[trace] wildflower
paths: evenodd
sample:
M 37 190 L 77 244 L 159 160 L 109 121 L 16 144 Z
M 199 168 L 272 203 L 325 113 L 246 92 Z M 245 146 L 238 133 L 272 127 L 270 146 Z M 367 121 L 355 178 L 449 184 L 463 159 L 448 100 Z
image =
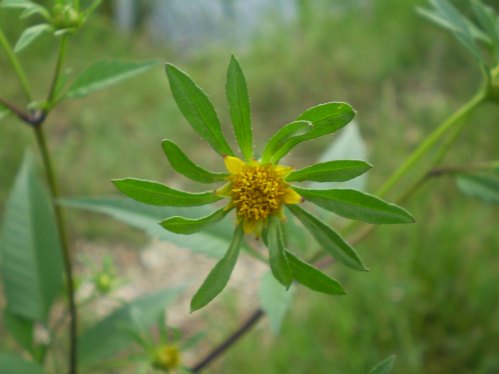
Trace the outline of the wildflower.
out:
M 181 357 L 180 351 L 178 347 L 173 345 L 162 345 L 156 349 L 154 355 L 152 364 L 155 368 L 163 371 L 168 372 L 175 369 L 180 365 Z
M 273 275 L 286 288 L 296 281 L 314 290 L 334 295 L 345 293 L 339 283 L 312 265 L 296 257 L 287 247 L 282 226 L 286 220 L 285 208 L 301 222 L 328 254 L 351 269 L 363 271 L 367 270 L 354 249 L 331 227 L 301 206 L 305 200 L 344 217 L 376 224 L 383 223 L 407 223 L 413 221 L 412 216 L 405 210 L 371 195 L 350 189 L 311 189 L 295 186 L 291 182 L 342 182 L 356 177 L 367 171 L 372 165 L 360 160 L 338 160 L 319 163 L 297 170 L 280 164 L 280 160 L 298 144 L 335 132 L 348 124 L 355 114 L 350 105 L 340 102 L 329 102 L 308 109 L 294 121 L 280 128 L 268 141 L 259 157 L 254 155 L 249 99 L 245 79 L 239 63 L 233 55 L 228 68 L 226 91 L 235 136 L 243 158 L 237 157 L 225 139 L 215 109 L 202 89 L 194 83 L 188 75 L 172 65 L 167 65 L 166 70 L 173 95 L 181 111 L 196 132 L 210 144 L 223 160 L 228 173 L 219 173 L 207 170 L 191 161 L 178 145 L 167 139 L 162 144 L 164 152 L 173 168 L 181 174 L 197 182 L 209 184 L 220 183 L 219 187 L 214 190 L 199 193 L 191 193 L 174 189 L 160 183 L 132 178 L 115 180 L 114 184 L 124 194 L 143 203 L 164 206 L 197 206 L 215 203 L 226 197 L 228 202 L 205 217 L 194 219 L 176 216 L 165 219 L 160 225 L 174 233 L 188 235 L 193 234 L 224 219 L 229 212 L 235 210 L 235 228 L 232 240 L 224 257 L 217 263 L 191 301 L 191 311 L 197 310 L 206 305 L 224 289 L 236 264 L 244 234 L 251 234 L 262 238 L 269 251 L 268 261 Z

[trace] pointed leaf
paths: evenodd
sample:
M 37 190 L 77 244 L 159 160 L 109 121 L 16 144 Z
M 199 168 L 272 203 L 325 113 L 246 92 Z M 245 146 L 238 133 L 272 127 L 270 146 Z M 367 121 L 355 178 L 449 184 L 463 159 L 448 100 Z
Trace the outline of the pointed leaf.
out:
M 51 31 L 52 27 L 48 24 L 39 24 L 25 29 L 19 38 L 14 48 L 14 52 L 17 53 L 25 48 L 44 32 Z
M 180 234 L 189 235 L 200 231 L 211 225 L 217 223 L 221 220 L 226 216 L 229 211 L 224 208 L 222 208 L 209 215 L 198 219 L 190 219 L 183 217 L 176 216 L 166 219 L 161 222 L 161 226 L 167 230 L 175 233 Z
M 392 370 L 395 363 L 396 356 L 395 355 L 391 355 L 380 363 L 369 372 L 369 374 L 389 374 L 393 371 Z
M 462 175 L 457 178 L 457 183 L 460 190 L 464 193 L 468 195 L 482 200 L 491 203 L 499 204 L 499 175 L 473 175 Z
M 37 363 L 32 361 L 29 361 L 22 357 L 11 353 L 6 352 L 2 352 L 0 355 L 0 373 L 11 374 L 44 374 L 45 372 L 43 368 Z
M 305 168 L 291 172 L 286 178 L 286 181 L 305 181 L 328 182 L 339 182 L 352 179 L 364 173 L 372 167 L 369 163 L 358 160 L 338 160 L 336 161 L 331 161 L 315 164 Z
M 271 272 L 267 272 L 263 276 L 260 284 L 259 295 L 262 310 L 265 312 L 269 319 L 271 331 L 275 334 L 279 333 L 283 320 L 291 304 L 294 293 L 294 288 L 293 286 L 287 291 L 274 277 Z
M 142 321 L 148 327 L 152 326 L 155 322 L 159 313 L 164 312 L 165 308 L 177 298 L 182 289 L 177 288 L 173 289 L 168 289 L 143 296 L 128 303 L 87 329 L 80 335 L 78 347 L 79 364 L 83 368 L 87 369 L 93 366 L 101 364 L 105 360 L 129 347 L 133 343 L 122 326 L 131 326 L 133 322 L 133 316 L 132 312 L 135 308 L 142 311 Z
M 234 129 L 236 139 L 243 154 L 247 161 L 253 160 L 253 139 L 251 123 L 251 117 L 250 104 L 247 86 L 244 74 L 238 61 L 232 54 L 228 69 L 226 85 L 226 94 L 229 105 L 230 113 Z
M 495 11 L 491 8 L 478 0 L 472 0 L 472 4 L 473 10 L 480 24 L 490 38 L 492 40 L 493 40 L 497 47 L 499 47 L 497 44 L 499 41 L 499 36 L 498 17 Z
M 127 79 L 138 75 L 146 71 L 159 63 L 157 61 L 132 62 L 116 60 L 112 61 L 99 61 L 90 66 L 81 73 L 72 84 L 67 92 L 66 97 L 71 98 L 78 98 L 86 96 L 92 93 L 106 88 L 110 86 L 121 82 Z
M 205 205 L 222 199 L 211 191 L 199 193 L 190 193 L 173 189 L 167 186 L 157 182 L 132 178 L 121 179 L 113 180 L 113 184 L 125 195 L 133 199 L 147 204 L 163 206 L 176 206 L 181 207 Z
M 220 122 L 213 106 L 205 92 L 198 86 L 197 86 L 187 74 L 171 64 L 166 64 L 166 71 L 172 92 L 175 100 L 180 110 L 196 132 L 210 144 L 216 152 L 222 155 L 234 155 L 223 135 Z
M 269 261 L 272 272 L 275 278 L 283 285 L 287 288 L 289 288 L 293 280 L 291 269 L 286 256 L 286 250 L 280 220 L 276 217 L 272 217 L 269 222 L 267 237 L 269 253 Z
M 394 204 L 391 204 L 375 196 L 355 190 L 347 189 L 335 189 L 323 190 L 307 189 L 296 187 L 292 188 L 307 200 L 325 209 L 347 218 L 358 220 L 374 224 L 386 224 L 409 223 L 415 222 L 412 215 L 404 209 Z
M 7 310 L 13 314 L 32 320 L 45 321 L 47 317 L 52 304 L 62 289 L 63 277 L 60 242 L 50 201 L 40 182 L 35 177 L 31 157 L 27 154 L 24 159 L 22 166 L 18 174 L 13 188 L 7 201 L 0 239 L 1 269 L 1 274 L 3 278 L 3 286 L 7 301 Z
M 209 171 L 193 163 L 180 148 L 177 144 L 170 140 L 162 140 L 162 146 L 163 150 L 173 168 L 179 173 L 195 181 L 202 183 L 212 183 L 222 181 L 228 176 L 224 173 L 217 173 Z
M 191 313 L 205 306 L 209 303 L 219 294 L 220 294 L 227 284 L 229 280 L 239 255 L 240 246 L 243 236 L 243 231 L 241 227 L 237 226 L 231 243 L 225 255 L 215 266 L 211 271 L 199 289 L 193 297 L 191 301 Z
M 298 282 L 312 290 L 332 295 L 344 295 L 345 292 L 341 285 L 335 280 L 331 278 L 312 265 L 305 262 L 295 256 L 291 252 L 287 252 L 287 254 L 294 279 Z
M 349 104 L 341 102 L 332 102 L 321 104 L 314 107 L 310 108 L 300 115 L 296 120 L 299 121 L 308 121 L 312 123 L 313 128 L 304 134 L 291 137 L 275 152 L 271 159 L 272 162 L 277 163 L 283 157 L 293 148 L 304 141 L 314 139 L 334 132 L 347 125 L 355 117 L 355 112 Z
M 310 232 L 321 246 L 325 249 L 328 254 L 345 265 L 355 270 L 364 271 L 368 270 L 365 266 L 353 247 L 348 244 L 340 235 L 325 223 L 309 212 L 296 205 L 288 205 L 287 207 L 302 223 Z
M 279 148 L 283 146 L 286 141 L 293 137 L 304 134 L 312 129 L 312 123 L 309 121 L 294 121 L 280 128 L 268 141 L 262 154 L 262 162 L 265 163 L 269 161 L 271 157 Z

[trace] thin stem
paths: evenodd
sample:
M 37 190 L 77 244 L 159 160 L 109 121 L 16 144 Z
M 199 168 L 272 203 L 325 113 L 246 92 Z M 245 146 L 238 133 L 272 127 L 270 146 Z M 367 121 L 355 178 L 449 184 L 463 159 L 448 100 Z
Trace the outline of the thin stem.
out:
M 2 98 L 0 98 L 0 104 L 8 109 L 24 122 L 31 124 L 32 122 L 32 118 L 29 114 L 24 112 L 13 104 Z
M 439 140 L 452 128 L 476 107 L 486 100 L 486 94 L 481 90 L 465 104 L 456 111 L 445 121 L 430 134 L 426 139 L 405 161 L 378 190 L 374 195 L 383 196 L 396 185 L 412 168 L 431 148 L 435 143 Z M 451 144 L 449 142 L 447 149 Z
M 240 327 L 223 342 L 202 359 L 190 370 L 196 374 L 200 372 L 219 356 L 223 353 L 238 340 L 246 334 L 264 315 L 264 311 L 258 308 L 251 315 Z
M 0 44 L 4 49 L 7 55 L 10 62 L 14 69 L 23 89 L 25 95 L 28 102 L 32 102 L 32 92 L 30 86 L 23 69 L 17 57 L 13 51 L 11 46 L 0 27 Z
M 66 53 L 67 45 L 67 34 L 64 34 L 61 38 L 61 42 L 60 40 L 58 55 L 53 77 L 52 81 L 47 100 L 47 107 L 46 112 L 48 113 L 55 105 L 55 100 L 56 90 L 59 82 L 61 70 L 64 63 Z
M 69 373 L 72 374 L 76 373 L 77 363 L 77 311 L 74 294 L 75 291 L 67 236 L 61 209 L 56 201 L 60 197 L 51 160 L 42 126 L 34 126 L 35 135 L 41 154 L 48 183 L 58 231 L 62 251 L 64 268 L 66 279 L 66 290 L 67 294 L 70 318 L 70 335 L 69 358 Z

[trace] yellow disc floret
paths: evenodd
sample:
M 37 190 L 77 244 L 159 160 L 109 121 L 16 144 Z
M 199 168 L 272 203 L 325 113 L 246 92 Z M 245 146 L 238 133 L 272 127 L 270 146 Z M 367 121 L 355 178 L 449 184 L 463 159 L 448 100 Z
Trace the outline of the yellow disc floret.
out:
M 301 202 L 301 196 L 291 189 L 284 179 L 293 170 L 289 167 L 271 164 L 262 164 L 257 161 L 252 161 L 247 163 L 235 157 L 225 157 L 226 166 L 231 175 L 227 178 L 230 182 L 219 191 L 232 198 L 228 208 L 235 207 L 238 221 L 242 221 L 244 230 L 247 233 L 255 232 L 258 237 L 264 223 L 270 215 L 279 215 L 283 220 L 284 216 L 282 210 L 283 204 L 295 204 Z

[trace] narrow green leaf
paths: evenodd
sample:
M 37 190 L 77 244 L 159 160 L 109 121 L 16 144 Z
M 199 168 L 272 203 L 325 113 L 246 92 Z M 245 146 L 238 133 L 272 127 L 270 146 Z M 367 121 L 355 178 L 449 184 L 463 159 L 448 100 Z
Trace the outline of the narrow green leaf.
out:
M 291 172 L 286 178 L 287 181 L 305 181 L 328 182 L 338 182 L 350 180 L 364 173 L 372 167 L 372 165 L 364 161 L 356 160 L 338 160 L 334 161 L 331 161 L 315 164 L 305 168 Z
M 287 207 L 302 223 L 310 232 L 321 246 L 328 252 L 328 254 L 345 265 L 355 270 L 364 271 L 368 270 L 365 266 L 353 247 L 348 244 L 340 235 L 325 223 L 309 212 L 296 205 L 288 205 Z
M 6 352 L 0 352 L 0 373 L 9 374 L 44 374 L 45 372 L 43 368 L 37 363 L 32 361 L 29 361 L 22 357 L 15 354 L 10 353 Z
M 269 140 L 266 145 L 262 154 L 262 162 L 265 163 L 269 161 L 271 157 L 286 141 L 295 136 L 302 135 L 312 129 L 312 123 L 308 121 L 294 121 L 280 128 Z
M 281 225 L 280 220 L 276 217 L 272 217 L 269 222 L 267 237 L 269 253 L 269 261 L 272 272 L 275 278 L 283 285 L 287 288 L 289 288 L 293 280 L 290 266 L 286 254 L 286 250 Z
M 305 141 L 317 138 L 334 132 L 347 125 L 355 117 L 355 112 L 349 104 L 341 102 L 331 102 L 318 105 L 307 110 L 298 117 L 296 121 L 307 121 L 311 122 L 313 126 L 311 130 L 301 135 L 293 136 L 288 139 L 274 154 L 271 159 L 272 162 L 276 163 L 288 153 L 293 148 L 297 145 Z
M 162 148 L 170 163 L 176 171 L 192 180 L 202 183 L 212 183 L 222 181 L 228 176 L 224 173 L 217 173 L 209 171 L 193 163 L 180 148 L 180 147 L 171 140 L 166 139 L 162 141 Z
M 396 357 L 395 355 L 391 355 L 376 366 L 368 373 L 371 374 L 389 374 L 391 373 L 395 363 Z
M 3 278 L 3 286 L 7 301 L 7 310 L 11 313 L 31 320 L 46 321 L 52 304 L 62 289 L 63 281 L 63 276 L 60 244 L 50 200 L 41 184 L 35 176 L 31 157 L 27 153 L 15 181 L 14 186 L 7 201 L 0 239 L 1 269 L 0 273 Z
M 495 11 L 491 8 L 478 0 L 472 0 L 472 4 L 473 10 L 480 24 L 490 38 L 495 43 L 496 47 L 499 47 L 497 44 L 499 41 L 499 34 L 498 17 Z
M 83 368 L 88 369 L 93 366 L 101 364 L 104 360 L 109 358 L 129 347 L 132 342 L 123 326 L 132 326 L 133 320 L 132 310 L 137 309 L 142 311 L 142 321 L 148 327 L 152 326 L 155 322 L 159 313 L 164 312 L 165 308 L 177 298 L 181 290 L 180 288 L 163 290 L 141 297 L 132 301 L 113 312 L 106 317 L 87 329 L 80 335 L 78 347 L 79 364 Z
M 162 227 L 169 231 L 179 234 L 189 235 L 200 231 L 211 225 L 215 224 L 222 220 L 226 216 L 229 211 L 224 208 L 220 208 L 220 209 L 207 216 L 197 219 L 191 219 L 177 216 L 169 218 L 164 220 L 160 223 Z
M 133 199 L 147 204 L 163 206 L 176 206 L 181 207 L 205 205 L 222 199 L 212 191 L 197 193 L 190 193 L 173 189 L 167 186 L 157 182 L 132 178 L 126 178 L 113 180 L 113 184 L 125 195 Z
M 190 250 L 195 253 L 201 253 L 211 257 L 220 258 L 225 254 L 224 248 L 227 242 L 231 240 L 233 233 L 233 225 L 222 223 L 218 225 L 208 227 L 200 233 L 188 236 L 176 234 L 165 230 L 158 224 L 167 215 L 175 215 L 188 217 L 194 219 L 200 216 L 209 214 L 216 207 L 210 206 L 205 206 L 190 208 L 182 208 L 178 207 L 165 209 L 164 207 L 152 206 L 137 202 L 127 198 L 76 198 L 72 199 L 63 199 L 58 202 L 65 206 L 105 214 L 117 220 L 125 223 L 144 232 L 154 238 L 174 243 L 181 248 L 185 248 Z
M 19 38 L 14 48 L 14 52 L 17 53 L 24 49 L 43 33 L 51 30 L 52 29 L 51 25 L 47 24 L 39 24 L 25 29 Z
M 238 61 L 233 54 L 228 67 L 226 86 L 226 94 L 236 139 L 243 154 L 247 161 L 253 160 L 253 137 L 251 123 L 251 118 L 250 103 L 247 86 L 244 74 Z
M 187 74 L 171 64 L 166 64 L 166 72 L 174 98 L 180 110 L 196 132 L 210 144 L 216 152 L 222 155 L 234 155 L 222 133 L 220 121 L 211 102 L 205 92 L 197 85 L 192 80 Z
M 243 231 L 241 227 L 237 226 L 231 243 L 225 255 L 215 266 L 211 271 L 199 289 L 191 300 L 191 312 L 198 310 L 210 303 L 218 294 L 220 294 L 227 284 L 229 280 L 239 255 L 240 246 L 243 236 Z
M 31 320 L 12 314 L 8 310 L 4 310 L 4 323 L 7 330 L 14 338 L 22 348 L 31 353 L 33 353 L 33 344 L 34 322 Z
M 146 71 L 159 63 L 157 61 L 132 62 L 115 60 L 113 61 L 99 61 L 90 66 L 81 73 L 72 84 L 67 92 L 66 97 L 71 98 L 78 98 L 86 96 L 92 93 L 103 89 L 132 77 L 136 76 Z
M 344 295 L 345 291 L 339 282 L 331 278 L 312 265 L 305 262 L 295 256 L 290 252 L 286 252 L 289 261 L 293 276 L 296 281 L 309 288 L 316 291 L 332 295 Z
M 277 281 L 271 272 L 267 272 L 263 276 L 260 284 L 259 295 L 262 310 L 265 312 L 269 319 L 271 331 L 275 334 L 279 333 L 283 320 L 291 305 L 294 292 L 294 288 L 292 287 L 287 290 Z
M 499 175 L 473 175 L 460 175 L 457 179 L 457 183 L 460 190 L 467 195 L 480 199 L 486 202 L 499 204 Z
M 358 220 L 374 224 L 386 224 L 409 223 L 415 222 L 412 215 L 404 209 L 394 204 L 391 204 L 375 196 L 355 190 L 347 189 L 335 189 L 323 190 L 307 189 L 296 187 L 292 188 L 307 200 L 325 209 L 347 218 Z

